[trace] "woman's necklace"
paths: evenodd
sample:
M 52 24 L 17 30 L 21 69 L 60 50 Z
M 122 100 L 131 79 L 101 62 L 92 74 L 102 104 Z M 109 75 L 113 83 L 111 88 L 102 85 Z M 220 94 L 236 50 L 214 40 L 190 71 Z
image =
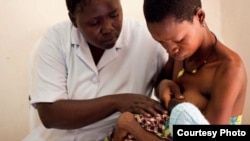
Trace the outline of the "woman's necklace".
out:
M 196 73 L 200 70 L 202 66 L 204 66 L 207 62 L 212 53 L 214 47 L 215 49 L 217 42 L 217 38 L 215 34 L 213 33 L 212 33 L 215 39 L 215 43 L 214 44 L 211 48 L 209 53 L 205 59 L 203 61 L 198 67 L 191 70 L 192 71 L 187 71 L 186 66 L 186 59 L 184 60 L 182 65 L 182 69 L 178 72 L 177 79 L 181 77 L 186 72 L 191 74 L 195 74 Z

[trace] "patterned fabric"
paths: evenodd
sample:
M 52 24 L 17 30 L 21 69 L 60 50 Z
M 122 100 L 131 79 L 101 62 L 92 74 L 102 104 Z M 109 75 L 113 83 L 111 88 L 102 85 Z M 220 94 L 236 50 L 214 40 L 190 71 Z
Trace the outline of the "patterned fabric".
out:
M 231 118 L 230 123 L 232 125 L 240 125 L 242 122 L 242 115 L 237 115 L 239 116 L 235 116 Z
M 172 137 L 170 136 L 169 123 L 169 116 L 166 114 L 161 115 L 157 117 L 146 117 L 143 115 L 136 114 L 134 115 L 137 122 L 146 130 L 155 134 L 159 137 L 165 139 L 167 141 L 172 141 Z M 136 140 L 133 135 L 129 134 L 128 133 L 124 140 L 125 141 L 136 141 Z M 104 141 L 113 141 L 113 132 L 114 134 L 113 130 L 109 135 Z

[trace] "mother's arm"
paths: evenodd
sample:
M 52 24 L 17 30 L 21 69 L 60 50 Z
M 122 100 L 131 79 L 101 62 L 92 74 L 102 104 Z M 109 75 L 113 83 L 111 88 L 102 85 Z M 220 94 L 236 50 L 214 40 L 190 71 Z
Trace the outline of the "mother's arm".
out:
M 232 61 L 220 66 L 220 68 L 218 69 L 214 78 L 213 86 L 212 87 L 211 98 L 208 104 L 205 114 L 205 116 L 211 124 L 228 124 L 232 115 L 237 114 L 242 114 L 242 110 L 243 110 L 246 92 L 247 78 L 245 69 L 244 65 L 240 59 L 234 59 L 236 60 Z M 237 107 L 238 109 L 236 110 L 233 109 Z

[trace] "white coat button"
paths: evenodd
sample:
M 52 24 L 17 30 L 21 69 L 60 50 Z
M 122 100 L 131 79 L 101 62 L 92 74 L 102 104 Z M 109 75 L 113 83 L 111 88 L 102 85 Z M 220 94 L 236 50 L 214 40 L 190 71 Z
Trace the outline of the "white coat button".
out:
M 93 83 L 97 83 L 98 81 L 98 77 L 93 77 L 92 80 Z

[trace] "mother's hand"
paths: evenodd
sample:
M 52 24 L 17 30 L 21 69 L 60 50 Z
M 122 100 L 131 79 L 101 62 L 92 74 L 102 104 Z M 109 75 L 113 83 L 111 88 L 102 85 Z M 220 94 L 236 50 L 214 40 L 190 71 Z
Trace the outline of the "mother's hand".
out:
M 181 100 L 184 100 L 184 97 L 180 91 L 180 88 L 177 83 L 176 83 L 172 80 L 165 79 L 161 81 L 158 86 L 156 91 L 156 95 L 158 96 L 160 100 L 165 106 L 165 108 L 168 108 L 169 104 L 171 99 L 174 98 Z

